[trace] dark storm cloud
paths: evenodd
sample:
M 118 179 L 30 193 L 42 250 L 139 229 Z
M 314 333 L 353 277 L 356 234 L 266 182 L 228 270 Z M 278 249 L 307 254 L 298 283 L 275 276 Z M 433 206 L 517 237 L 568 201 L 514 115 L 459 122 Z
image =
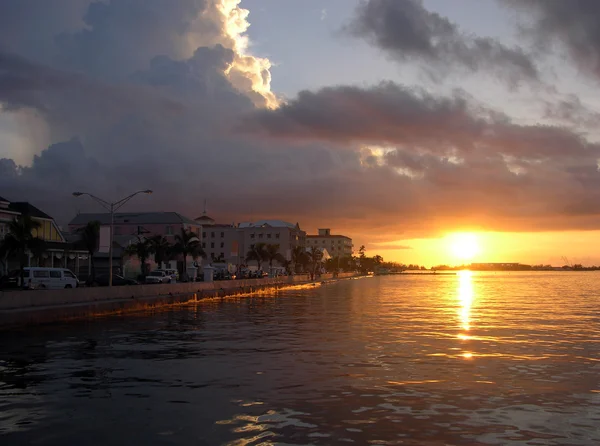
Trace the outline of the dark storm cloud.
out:
M 446 154 L 454 151 L 463 154 L 484 148 L 490 152 L 530 159 L 557 158 L 592 155 L 589 150 L 597 148 L 578 135 L 563 128 L 547 126 L 525 126 L 512 123 L 507 116 L 486 109 L 460 96 L 443 97 L 431 95 L 421 90 L 407 88 L 390 81 L 370 88 L 350 87 L 343 86 L 325 88 L 316 92 L 301 92 L 297 98 L 275 110 L 256 111 L 243 122 L 242 129 L 256 134 L 291 140 L 319 140 L 333 142 L 400 145 L 426 148 L 436 154 Z
M 498 0 L 503 4 L 513 7 L 519 11 L 531 14 L 521 24 L 525 34 L 532 38 L 539 48 L 545 50 L 552 50 L 555 42 L 560 42 L 577 64 L 579 68 L 600 78 L 600 2 L 592 0 Z
M 426 62 L 434 65 L 435 69 L 430 72 L 435 76 L 443 76 L 449 67 L 461 67 L 469 71 L 490 70 L 514 85 L 523 79 L 537 80 L 539 73 L 532 59 L 521 48 L 510 48 L 491 38 L 476 37 L 465 34 L 454 23 L 436 13 L 426 10 L 420 0 L 370 0 L 362 1 L 351 24 L 346 27 L 347 32 L 364 38 L 401 61 L 414 60 Z
M 367 89 L 352 87 L 333 87 L 314 92 L 303 92 L 296 99 L 274 111 L 257 111 L 243 121 L 241 129 L 262 138 L 277 138 L 287 141 L 319 141 L 347 146 L 362 146 L 363 164 L 366 169 L 380 173 L 387 169 L 395 173 L 398 180 L 390 179 L 390 185 L 397 183 L 398 201 L 410 197 L 417 206 L 408 206 L 424 218 L 431 217 L 463 224 L 470 219 L 492 225 L 507 226 L 528 220 L 532 230 L 580 222 L 582 207 L 571 206 L 573 202 L 583 201 L 590 206 L 585 213 L 598 215 L 600 211 L 600 194 L 595 188 L 600 186 L 600 174 L 597 167 L 600 147 L 566 128 L 541 125 L 522 125 L 460 97 L 434 97 L 424 92 L 388 83 Z M 388 188 L 382 187 L 377 193 L 387 194 Z

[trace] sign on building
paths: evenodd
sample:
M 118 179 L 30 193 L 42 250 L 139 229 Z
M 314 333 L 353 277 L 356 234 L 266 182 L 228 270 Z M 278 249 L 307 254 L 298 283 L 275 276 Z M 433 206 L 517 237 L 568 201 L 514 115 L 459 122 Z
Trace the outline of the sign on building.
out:
M 109 253 L 110 249 L 110 226 L 102 226 L 100 227 L 99 238 L 99 245 L 98 252 L 103 253 Z

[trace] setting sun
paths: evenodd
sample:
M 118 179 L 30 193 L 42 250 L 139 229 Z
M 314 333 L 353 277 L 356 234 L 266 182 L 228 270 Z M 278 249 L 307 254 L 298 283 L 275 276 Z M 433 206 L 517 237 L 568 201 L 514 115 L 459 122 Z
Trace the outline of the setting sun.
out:
M 476 234 L 470 233 L 456 233 L 448 236 L 448 245 L 450 253 L 458 260 L 471 260 L 480 253 L 479 240 Z

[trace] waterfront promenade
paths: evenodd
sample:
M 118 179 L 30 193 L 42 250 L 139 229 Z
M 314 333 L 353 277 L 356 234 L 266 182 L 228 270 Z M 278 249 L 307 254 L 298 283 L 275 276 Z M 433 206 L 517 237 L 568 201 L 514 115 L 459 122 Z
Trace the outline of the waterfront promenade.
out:
M 169 305 L 180 304 L 209 298 L 251 294 L 267 289 L 278 289 L 300 284 L 315 283 L 307 279 L 306 275 L 272 277 L 270 278 L 206 282 L 195 282 L 172 284 L 85 288 L 57 290 L 0 291 L 0 328 L 20 325 L 52 322 L 146 309 Z M 335 279 L 332 274 L 323 274 L 318 282 L 337 280 L 353 277 L 356 273 L 340 273 Z

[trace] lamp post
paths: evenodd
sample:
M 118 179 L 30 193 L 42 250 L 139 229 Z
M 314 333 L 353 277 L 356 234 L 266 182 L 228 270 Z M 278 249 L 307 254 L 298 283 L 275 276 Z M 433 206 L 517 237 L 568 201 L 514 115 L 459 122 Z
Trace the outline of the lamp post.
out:
M 109 281 L 108 286 L 112 288 L 113 278 L 113 267 L 112 269 L 113 258 L 114 213 L 127 202 L 136 195 L 143 193 L 148 194 L 153 194 L 151 189 L 137 191 L 130 195 L 115 202 L 108 202 L 92 194 L 85 192 L 73 192 L 73 196 L 78 197 L 86 195 L 93 199 L 110 212 L 110 230 L 109 253 Z

